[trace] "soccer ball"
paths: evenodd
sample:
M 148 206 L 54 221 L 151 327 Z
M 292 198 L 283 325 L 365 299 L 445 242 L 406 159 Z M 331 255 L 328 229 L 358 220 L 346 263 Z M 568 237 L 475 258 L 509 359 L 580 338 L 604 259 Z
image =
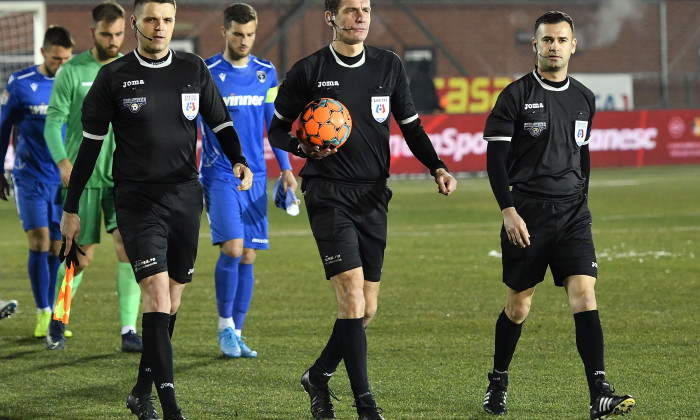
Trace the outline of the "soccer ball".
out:
M 321 98 L 308 104 L 300 116 L 299 127 L 299 139 L 310 147 L 318 146 L 322 148 L 330 146 L 337 148 L 344 144 L 350 134 L 352 126 L 352 121 L 348 109 L 341 103 L 335 99 L 327 98 Z

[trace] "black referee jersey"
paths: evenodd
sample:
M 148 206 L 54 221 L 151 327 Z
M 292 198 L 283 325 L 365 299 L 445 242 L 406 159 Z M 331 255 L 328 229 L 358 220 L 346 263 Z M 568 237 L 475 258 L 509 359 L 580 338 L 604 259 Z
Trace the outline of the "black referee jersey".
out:
M 507 165 L 509 182 L 514 189 L 538 196 L 570 196 L 584 190 L 586 179 L 581 167 L 580 147 L 588 144 L 595 108 L 595 97 L 591 91 L 575 79 L 568 77 L 564 83 L 554 84 L 543 79 L 534 71 L 511 83 L 499 96 L 495 106 L 487 120 L 483 135 L 485 140 L 510 142 Z
M 275 103 L 275 113 L 278 119 L 292 123 L 308 103 L 319 98 L 328 97 L 336 99 L 347 107 L 353 122 L 350 136 L 337 153 L 320 160 L 308 159 L 300 172 L 301 177 L 321 177 L 356 182 L 370 182 L 388 178 L 390 166 L 390 125 L 389 114 L 393 115 L 399 126 L 419 121 L 409 89 L 404 67 L 397 55 L 389 51 L 365 45 L 358 61 L 353 64 L 346 64 L 330 45 L 299 61 L 294 65 L 281 85 Z M 445 167 L 437 155 L 427 136 L 415 136 L 419 144 L 410 148 L 418 159 L 432 171 Z
M 163 61 L 155 63 L 145 59 L 134 51 L 102 67 L 84 100 L 82 114 L 84 137 L 101 141 L 108 131 L 110 121 L 114 129 L 116 148 L 114 153 L 113 174 L 115 183 L 124 182 L 155 183 L 160 184 L 177 183 L 198 179 L 196 159 L 197 115 L 201 115 L 207 124 L 217 132 L 221 128 L 232 124 L 230 115 L 206 65 L 198 55 L 170 50 L 169 54 Z

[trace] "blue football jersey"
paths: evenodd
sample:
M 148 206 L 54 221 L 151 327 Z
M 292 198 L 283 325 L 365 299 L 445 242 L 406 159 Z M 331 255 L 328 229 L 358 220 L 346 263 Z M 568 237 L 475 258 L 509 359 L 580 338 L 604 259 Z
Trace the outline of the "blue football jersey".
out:
M 220 53 L 211 57 L 205 61 L 216 83 L 233 120 L 234 126 L 240 138 L 242 149 L 255 180 L 266 179 L 267 173 L 264 152 L 264 135 L 272 119 L 278 83 L 276 71 L 271 62 L 250 55 L 247 66 L 236 67 L 224 59 L 223 54 Z M 231 164 L 222 151 L 215 135 L 207 125 L 200 121 L 202 128 L 202 147 L 200 171 L 202 177 L 211 177 L 226 179 L 233 177 Z M 274 150 L 283 169 L 291 169 L 286 151 Z
M 60 173 L 49 151 L 43 135 L 48 105 L 54 79 L 41 74 L 35 65 L 26 69 L 14 73 L 10 78 L 0 101 L 0 152 L 4 157 L 12 128 L 15 125 L 18 133 L 15 146 L 15 160 L 12 173 L 15 178 L 29 179 L 48 184 L 60 184 Z

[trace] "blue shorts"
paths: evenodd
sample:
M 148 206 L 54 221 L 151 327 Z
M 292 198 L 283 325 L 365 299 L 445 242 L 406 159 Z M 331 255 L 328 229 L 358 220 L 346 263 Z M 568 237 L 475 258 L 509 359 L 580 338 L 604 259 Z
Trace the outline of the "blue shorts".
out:
M 17 209 L 25 232 L 31 230 L 39 228 L 48 227 L 51 240 L 61 240 L 60 227 L 60 222 L 62 214 L 62 203 L 59 186 L 41 183 L 30 179 L 19 179 L 13 177 L 14 191 Z
M 266 191 L 267 179 L 254 180 L 250 189 L 246 191 L 237 191 L 238 180 L 228 180 L 202 178 L 206 208 L 212 236 L 212 243 L 216 245 L 232 239 L 244 239 L 244 248 L 264 250 L 269 250 L 267 210 L 268 201 Z

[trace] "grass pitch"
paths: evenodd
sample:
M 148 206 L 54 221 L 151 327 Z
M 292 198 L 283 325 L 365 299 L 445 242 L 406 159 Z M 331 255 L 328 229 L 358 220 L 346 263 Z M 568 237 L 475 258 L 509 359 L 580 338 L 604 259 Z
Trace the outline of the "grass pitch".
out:
M 433 180 L 390 180 L 395 195 L 390 205 L 389 238 L 377 316 L 368 329 L 369 373 L 373 391 L 387 419 L 488 419 L 481 406 L 492 361 L 494 324 L 504 302 L 504 287 L 500 281 L 500 260 L 492 251 L 499 251 L 500 214 L 486 178 L 464 178 L 452 197 L 438 196 Z M 590 201 L 600 274 L 596 290 L 605 335 L 607 376 L 620 392 L 632 394 L 638 402 L 629 419 L 691 419 L 700 417 L 700 380 L 699 275 L 700 166 L 593 170 Z M 335 318 L 334 296 L 323 271 L 304 211 L 296 218 L 270 206 L 270 251 L 258 253 L 254 296 L 244 330 L 249 346 L 260 353 L 257 359 L 225 359 L 219 353 L 216 337 L 217 318 L 213 274 L 219 248 L 212 247 L 205 216 L 194 281 L 185 291 L 173 339 L 176 391 L 187 419 L 309 419 L 308 398 L 299 384 L 299 377 L 315 359 L 328 338 Z M 0 297 L 20 301 L 16 315 L 0 322 L 0 419 L 133 419 L 124 402 L 134 382 L 139 356 L 121 353 L 116 291 L 116 262 L 111 237 L 104 236 L 74 301 L 69 328 L 74 334 L 63 351 L 46 351 L 43 341 L 33 338 L 35 311 L 27 273 L 27 242 L 12 202 L 0 202 Z M 583 367 L 575 347 L 574 324 L 563 289 L 552 286 L 550 275 L 538 289 L 511 368 L 507 419 L 588 419 L 588 399 Z M 349 385 L 342 364 L 330 385 L 342 400 L 335 405 L 339 419 L 356 419 Z

